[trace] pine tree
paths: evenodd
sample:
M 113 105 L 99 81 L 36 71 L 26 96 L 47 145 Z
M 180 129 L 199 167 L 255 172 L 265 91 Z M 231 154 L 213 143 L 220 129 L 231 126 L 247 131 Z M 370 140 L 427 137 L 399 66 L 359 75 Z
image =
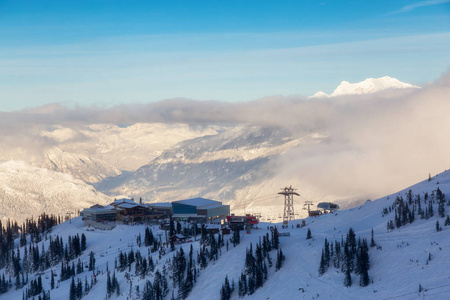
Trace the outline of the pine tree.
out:
M 89 271 L 91 271 L 95 270 L 95 256 L 92 250 L 89 254 Z
M 348 268 L 345 273 L 344 286 L 349 287 L 352 285 L 352 281 L 350 271 L 350 269 Z
M 147 280 L 144 286 L 142 296 L 142 300 L 153 300 L 155 299 L 153 286 L 149 280 Z
M 450 225 L 450 217 L 448 214 L 444 224 L 446 226 Z
M 318 272 L 320 277 L 321 276 L 325 273 L 325 264 L 324 251 L 322 250 L 320 262 L 320 263 Z
M 248 294 L 251 295 L 255 292 L 255 284 L 254 280 L 252 276 L 249 276 L 248 281 Z
M 82 283 L 80 279 L 79 278 L 76 286 L 76 297 L 77 299 L 81 299 L 83 294 L 83 292 Z
M 148 226 L 147 226 L 145 230 L 144 240 L 144 244 L 146 247 L 150 247 L 154 242 L 154 237 L 152 232 Z
M 51 270 L 51 289 L 54 289 L 55 285 L 55 284 L 54 275 L 55 277 L 53 270 Z
M 77 299 L 76 294 L 76 290 L 74 278 L 73 277 L 70 285 L 69 298 L 69 300 L 75 300 Z
M 240 231 L 238 227 L 235 227 L 233 231 L 233 233 L 232 242 L 234 247 L 240 243 Z
M 229 300 L 231 296 L 231 289 L 229 281 L 227 276 L 226 275 L 224 284 L 222 286 L 220 293 L 220 299 L 223 300 Z
M 438 219 L 436 222 L 436 231 L 438 231 L 438 232 L 442 230 L 442 227 L 441 229 Z
M 279 243 L 279 234 L 276 226 L 273 231 L 272 242 L 272 248 L 274 249 L 278 249 Z
M 368 271 L 364 268 L 360 274 L 360 286 L 364 287 L 368 285 L 369 283 L 369 278 Z
M 112 284 L 111 279 L 109 273 L 107 275 L 107 282 L 106 287 L 107 287 L 106 289 L 108 290 L 106 291 L 108 296 L 109 298 L 112 292 Z
M 325 238 L 324 247 L 324 264 L 325 270 L 329 267 L 330 255 L 329 244 L 327 238 Z
M 309 227 L 308 229 L 306 239 L 311 239 L 312 237 L 311 231 Z
M 276 267 L 276 271 L 279 271 L 277 270 L 281 269 L 281 268 L 283 264 L 284 259 L 285 261 L 284 255 L 281 249 L 281 247 L 277 253 Z
M 85 237 L 84 232 L 81 236 L 81 252 L 84 252 L 86 249 L 86 235 Z
M 371 240 L 370 247 L 374 247 L 376 244 L 374 240 L 374 231 L 372 227 L 371 234 Z
M 172 237 L 175 233 L 175 229 L 174 222 L 172 217 L 170 217 L 169 230 L 169 238 L 173 238 Z

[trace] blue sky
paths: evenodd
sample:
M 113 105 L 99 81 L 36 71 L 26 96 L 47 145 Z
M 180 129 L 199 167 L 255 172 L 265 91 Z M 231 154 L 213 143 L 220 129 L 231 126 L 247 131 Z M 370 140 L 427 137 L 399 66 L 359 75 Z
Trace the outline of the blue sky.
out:
M 273 95 L 310 95 L 319 90 L 330 92 L 343 80 L 354 82 L 370 77 L 392 76 L 406 82 L 420 85 L 436 79 L 449 69 L 450 63 L 450 0 L 406 1 L 254 1 L 250 0 L 232 1 L 38 1 L 0 1 L 0 111 L 11 111 L 53 103 L 100 107 L 126 103 L 147 103 L 175 97 L 182 97 L 201 100 L 246 101 Z

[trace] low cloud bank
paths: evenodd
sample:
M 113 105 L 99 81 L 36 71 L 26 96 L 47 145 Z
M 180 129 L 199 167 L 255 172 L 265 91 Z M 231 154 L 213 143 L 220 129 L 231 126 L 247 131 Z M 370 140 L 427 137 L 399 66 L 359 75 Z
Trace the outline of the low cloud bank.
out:
M 38 133 L 42 128 L 49 130 L 58 125 L 71 128 L 76 131 L 90 124 L 100 123 L 131 124 L 143 122 L 186 123 L 196 126 L 207 126 L 211 124 L 226 124 L 249 123 L 254 125 L 280 127 L 290 130 L 294 137 L 302 137 L 312 133 L 319 133 L 329 136 L 321 144 L 294 148 L 273 164 L 281 174 L 309 182 L 330 194 L 346 196 L 375 197 L 394 191 L 427 177 L 428 173 L 434 174 L 450 167 L 450 140 L 449 136 L 450 128 L 450 75 L 448 72 L 435 82 L 419 90 L 394 90 L 370 95 L 344 96 L 331 99 L 315 99 L 275 96 L 248 102 L 233 103 L 213 101 L 198 101 L 187 99 L 173 99 L 142 105 L 126 104 L 105 109 L 98 107 L 76 107 L 70 108 L 56 104 L 25 111 L 0 113 L 0 129 L 2 153 L 18 151 L 31 152 L 55 145 L 55 141 Z M 77 141 L 83 141 L 84 136 L 76 135 Z

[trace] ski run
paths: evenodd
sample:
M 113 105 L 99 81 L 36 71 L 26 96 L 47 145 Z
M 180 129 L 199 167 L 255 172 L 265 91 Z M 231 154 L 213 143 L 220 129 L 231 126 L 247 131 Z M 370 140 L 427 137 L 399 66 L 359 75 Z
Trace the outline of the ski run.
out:
M 449 230 L 446 220 L 450 210 L 446 196 L 450 194 L 450 172 L 446 171 L 404 190 L 354 208 L 305 219 L 306 227 L 297 228 L 302 220 L 290 221 L 288 228 L 282 228 L 282 224 L 261 223 L 248 234 L 244 230 L 238 233 L 240 242 L 236 244 L 236 232 L 218 236 L 205 235 L 202 240 L 201 234 L 182 244 L 163 247 L 158 242 L 165 243 L 166 233 L 156 225 L 119 225 L 109 231 L 105 231 L 83 227 L 83 221 L 78 217 L 55 226 L 48 233 L 42 234 L 42 241 L 32 245 L 38 249 L 40 254 L 49 253 L 50 237 L 54 243 L 58 236 L 65 247 L 69 247 L 69 261 L 64 256 L 55 262 L 50 260 L 46 267 L 42 257 L 37 257 L 34 268 L 30 251 L 30 236 L 27 236 L 27 245 L 20 247 L 20 238 L 14 240 L 14 251 L 2 252 L 2 257 L 11 256 L 0 271 L 1 299 L 21 299 L 26 298 L 31 299 L 149 299 L 301 299 L 447 299 L 450 289 Z M 368 262 L 361 263 L 362 251 L 356 250 L 353 261 L 345 260 L 352 246 L 347 241 L 349 232 L 354 231 L 356 244 L 363 245 L 365 239 L 368 252 Z M 270 243 L 269 248 L 274 248 L 274 227 L 278 232 L 279 247 L 284 255 L 284 261 L 277 262 L 280 251 L 276 249 L 259 249 L 259 245 Z M 83 237 L 86 241 L 86 249 L 73 250 L 68 244 L 69 236 L 74 243 L 74 236 Z M 259 274 L 255 274 L 258 288 L 253 281 L 248 261 L 249 248 Z M 66 267 L 76 266 L 72 274 L 61 276 L 62 265 Z M 150 230 L 153 236 L 152 245 L 145 246 L 146 230 Z M 366 271 L 369 279 L 365 284 L 361 278 Z M 28 254 L 26 267 L 23 260 L 26 247 Z M 88 270 L 93 255 L 95 267 Z M 54 287 L 51 289 L 52 273 L 54 274 Z M 307 240 L 308 229 L 311 233 L 311 238 Z M 339 243 L 340 255 L 335 251 Z M 241 278 L 246 277 L 245 288 Z M 189 257 L 192 246 L 192 263 Z M 324 263 L 324 253 L 329 258 Z M 258 251 L 265 254 L 258 258 Z M 363 272 L 362 264 L 368 264 Z M 80 251 L 79 256 L 71 251 Z M 150 269 L 150 259 L 154 267 Z M 351 263 L 351 271 L 347 271 Z

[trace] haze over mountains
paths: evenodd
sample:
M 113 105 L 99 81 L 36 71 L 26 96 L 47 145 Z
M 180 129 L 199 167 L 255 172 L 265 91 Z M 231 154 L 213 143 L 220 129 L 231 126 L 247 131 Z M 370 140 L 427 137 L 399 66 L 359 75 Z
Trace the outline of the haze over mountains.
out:
M 2 195 L 12 190 L 24 200 L 47 197 L 45 182 L 57 177 L 57 181 L 67 181 L 67 187 L 94 192 L 82 193 L 84 201 L 91 203 L 100 202 L 120 196 L 142 197 L 145 202 L 164 201 L 201 196 L 230 203 L 235 211 L 260 212 L 268 218 L 276 217 L 282 212 L 281 199 L 277 193 L 283 186 L 292 185 L 300 192 L 296 212 L 301 216 L 305 215 L 300 206 L 304 200 L 321 201 L 335 201 L 345 208 L 370 198 L 380 196 L 446 168 L 450 161 L 446 152 L 450 144 L 440 133 L 450 129 L 450 124 L 445 112 L 449 105 L 449 76 L 445 75 L 436 82 L 421 88 L 382 89 L 379 81 L 368 80 L 347 90 L 355 94 L 327 99 L 313 98 L 271 97 L 246 103 L 201 102 L 184 99 L 175 99 L 147 105 L 113 107 L 105 110 L 94 108 L 67 108 L 57 105 L 24 112 L 2 113 L 0 132 L 3 137 L 0 161 L 16 160 L 14 164 L 0 168 L 2 175 L 10 178 L 11 172 L 6 169 L 20 163 L 20 176 L 38 175 L 27 181 L 26 193 L 20 185 L 11 186 L 11 181 L 1 181 L 0 188 Z M 6 203 L 4 217 L 23 219 L 27 214 L 40 214 L 41 207 L 20 207 Z M 71 194 L 57 196 L 74 210 L 87 206 Z M 367 82 L 377 83 L 376 88 L 368 89 Z M 391 78 L 385 82 L 398 82 Z

